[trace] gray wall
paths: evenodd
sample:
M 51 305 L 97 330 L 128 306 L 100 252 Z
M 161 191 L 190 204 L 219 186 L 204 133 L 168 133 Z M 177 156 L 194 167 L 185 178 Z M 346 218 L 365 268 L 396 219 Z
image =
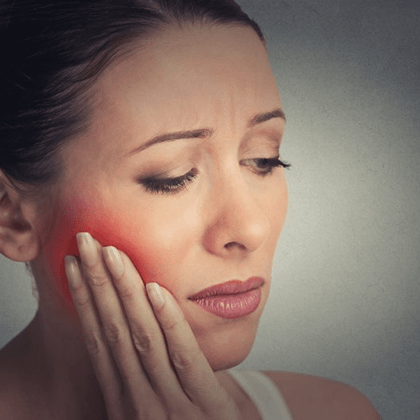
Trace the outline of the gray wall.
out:
M 349 383 L 359 388 L 372 400 L 384 420 L 418 420 L 420 416 L 420 215 L 420 116 L 420 2 L 381 0 L 327 0 L 317 1 L 241 0 L 240 4 L 260 23 L 269 41 L 269 49 L 288 120 L 282 155 L 294 165 L 288 174 L 290 201 L 288 218 L 278 248 L 274 268 L 272 292 L 253 351 L 242 367 L 250 368 L 289 370 L 329 377 Z M 37 308 L 24 267 L 0 258 L 0 347 L 28 323 Z
M 420 94 L 420 1 L 383 0 L 261 1 L 241 0 L 244 9 L 260 23 L 269 41 L 269 49 L 288 120 L 282 156 L 294 165 L 288 174 L 290 194 L 289 214 L 279 245 L 274 270 L 272 292 L 255 347 L 243 366 L 297 371 L 324 376 L 347 382 L 361 389 L 374 403 L 384 420 L 420 420 Z

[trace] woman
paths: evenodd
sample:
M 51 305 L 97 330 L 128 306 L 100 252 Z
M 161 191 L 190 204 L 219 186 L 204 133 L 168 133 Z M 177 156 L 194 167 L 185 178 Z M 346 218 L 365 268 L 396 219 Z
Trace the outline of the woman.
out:
M 1 124 L 1 190 L 0 250 L 8 259 L 29 262 L 39 291 L 39 311 L 29 326 L 0 352 L 0 418 L 5 419 L 297 419 L 380 418 L 368 400 L 349 386 L 319 378 L 284 372 L 244 372 L 228 370 L 243 361 L 252 347 L 261 313 L 267 299 L 274 251 L 286 215 L 287 197 L 284 164 L 279 154 L 285 119 L 260 28 L 230 0 L 198 1 L 71 1 L 67 2 L 17 1 L 2 5 Z

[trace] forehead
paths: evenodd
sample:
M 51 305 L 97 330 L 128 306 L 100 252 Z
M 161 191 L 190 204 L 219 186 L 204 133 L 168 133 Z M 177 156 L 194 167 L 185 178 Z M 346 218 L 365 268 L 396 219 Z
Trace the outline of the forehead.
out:
M 249 115 L 278 106 L 279 98 L 264 45 L 252 29 L 244 26 L 208 26 L 191 25 L 183 28 L 171 28 L 154 35 L 151 39 L 104 73 L 97 83 L 97 91 L 100 105 L 98 110 L 115 115 L 121 114 L 120 118 L 143 119 L 150 121 L 162 120 L 162 116 L 166 116 L 171 129 L 176 129 L 173 124 L 185 125 L 201 119 L 198 114 L 219 108 L 232 107 L 238 112 L 248 110 Z

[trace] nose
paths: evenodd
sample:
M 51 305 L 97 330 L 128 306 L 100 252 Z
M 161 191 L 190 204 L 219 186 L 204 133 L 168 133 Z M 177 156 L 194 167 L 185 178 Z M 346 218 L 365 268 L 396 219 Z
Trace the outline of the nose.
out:
M 264 210 L 264 202 L 259 202 L 258 192 L 253 189 L 242 179 L 235 179 L 231 176 L 229 181 L 220 181 L 218 187 L 215 186 L 210 198 L 208 208 L 210 213 L 204 236 L 204 245 L 208 252 L 221 256 L 243 255 L 256 250 L 265 242 L 270 232 L 270 222 L 269 218 Z

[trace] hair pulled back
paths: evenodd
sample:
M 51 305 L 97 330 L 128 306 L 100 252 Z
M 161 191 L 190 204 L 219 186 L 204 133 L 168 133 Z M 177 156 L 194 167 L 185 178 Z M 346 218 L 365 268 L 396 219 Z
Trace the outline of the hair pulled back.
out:
M 160 29 L 173 24 L 193 23 L 216 24 L 237 24 L 252 27 L 263 42 L 264 38 L 257 24 L 245 14 L 233 0 L 13 0 L 0 0 L 0 168 L 11 181 L 35 187 L 53 182 L 60 173 L 61 162 L 58 157 L 58 152 L 65 142 L 87 129 L 91 112 L 90 101 L 92 93 L 89 89 L 107 65 L 121 55 L 122 51 L 130 42 L 144 39 Z

